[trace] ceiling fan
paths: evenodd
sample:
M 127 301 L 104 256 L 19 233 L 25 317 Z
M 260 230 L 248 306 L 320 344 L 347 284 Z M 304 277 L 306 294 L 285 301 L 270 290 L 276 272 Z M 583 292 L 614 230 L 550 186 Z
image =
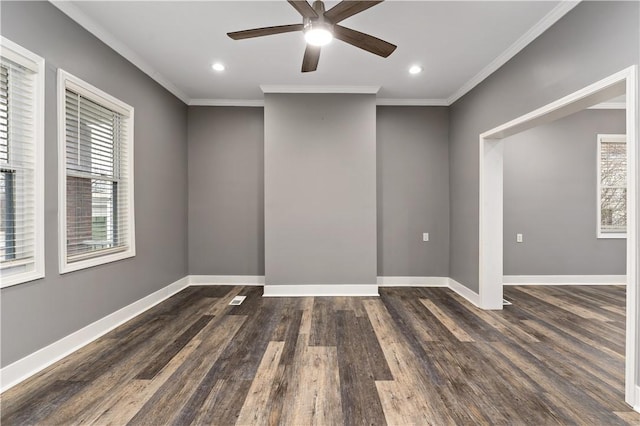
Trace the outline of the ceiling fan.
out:
M 298 31 L 303 31 L 307 45 L 302 62 L 302 72 L 309 72 L 317 70 L 321 46 L 325 45 L 335 38 L 359 48 L 386 58 L 395 50 L 396 46 L 373 36 L 338 25 L 338 23 L 350 17 L 384 1 L 369 1 L 343 0 L 326 12 L 323 1 L 314 1 L 312 6 L 305 0 L 287 0 L 303 17 L 303 23 L 267 27 L 227 33 L 230 38 L 237 40 Z

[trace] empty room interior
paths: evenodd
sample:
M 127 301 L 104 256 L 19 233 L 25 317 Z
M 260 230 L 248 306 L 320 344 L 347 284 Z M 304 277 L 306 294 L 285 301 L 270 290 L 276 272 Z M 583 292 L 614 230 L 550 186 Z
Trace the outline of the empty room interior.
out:
M 5 425 L 45 424 L 388 425 L 640 425 L 639 128 L 640 1 L 629 1 L 7 1 L 0 2 L 0 422 Z

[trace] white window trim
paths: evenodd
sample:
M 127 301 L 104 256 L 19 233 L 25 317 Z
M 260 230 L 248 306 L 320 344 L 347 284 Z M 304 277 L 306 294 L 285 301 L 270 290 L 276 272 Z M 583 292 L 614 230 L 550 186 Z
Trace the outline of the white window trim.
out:
M 58 234 L 59 246 L 59 270 L 62 274 L 134 257 L 136 253 L 135 244 L 134 183 L 134 163 L 133 159 L 134 145 L 134 108 L 88 83 L 59 68 L 57 85 L 58 117 L 58 215 L 59 230 Z M 127 240 L 129 244 L 127 249 L 68 263 L 66 242 L 67 234 L 66 196 L 66 136 L 65 132 L 66 110 L 65 94 L 68 87 L 74 91 L 107 107 L 123 114 L 126 118 L 128 124 L 126 159 L 128 177 L 127 181 L 128 201 L 129 207 L 127 213 L 129 226 Z
M 601 230 L 601 145 L 603 141 L 611 143 L 626 143 L 626 135 L 622 134 L 597 134 L 597 189 L 597 193 L 596 197 L 597 201 L 597 220 L 596 224 L 597 236 L 598 239 L 625 239 L 627 236 L 626 232 L 622 233 L 603 233 Z
M 44 137 L 45 87 L 45 60 L 39 56 L 4 37 L 0 37 L 0 55 L 31 70 L 35 73 L 35 94 L 34 111 L 35 115 L 34 128 L 34 187 L 34 200 L 35 206 L 34 229 L 35 233 L 34 244 L 34 269 L 23 273 L 16 273 L 0 279 L 0 288 L 17 285 L 45 277 L 44 222 L 44 187 L 45 183 L 44 172 Z

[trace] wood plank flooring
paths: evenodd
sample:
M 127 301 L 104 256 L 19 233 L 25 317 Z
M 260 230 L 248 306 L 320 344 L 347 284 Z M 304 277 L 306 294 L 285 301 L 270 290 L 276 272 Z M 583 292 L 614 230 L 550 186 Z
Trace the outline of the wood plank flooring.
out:
M 218 424 L 223 425 L 455 425 L 488 424 L 515 425 L 640 425 L 640 416 L 624 403 L 625 288 L 618 286 L 506 287 L 504 296 L 514 304 L 497 313 L 479 310 L 450 290 L 442 288 L 382 288 L 380 298 L 261 298 L 261 287 L 190 287 L 1 395 L 1 425 L 43 424 L 156 425 Z M 242 306 L 227 305 L 236 294 L 248 296 Z

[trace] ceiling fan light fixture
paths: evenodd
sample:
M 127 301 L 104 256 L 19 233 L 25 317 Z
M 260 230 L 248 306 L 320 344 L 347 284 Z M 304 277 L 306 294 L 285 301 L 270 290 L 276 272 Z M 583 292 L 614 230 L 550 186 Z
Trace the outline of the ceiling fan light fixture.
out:
M 417 74 L 421 73 L 423 69 L 422 68 L 422 67 L 418 65 L 414 65 L 409 68 L 409 73 L 414 75 Z
M 324 46 L 328 44 L 332 41 L 333 37 L 333 33 L 327 25 L 318 23 L 314 24 L 310 24 L 304 32 L 305 41 L 310 45 L 315 46 Z

